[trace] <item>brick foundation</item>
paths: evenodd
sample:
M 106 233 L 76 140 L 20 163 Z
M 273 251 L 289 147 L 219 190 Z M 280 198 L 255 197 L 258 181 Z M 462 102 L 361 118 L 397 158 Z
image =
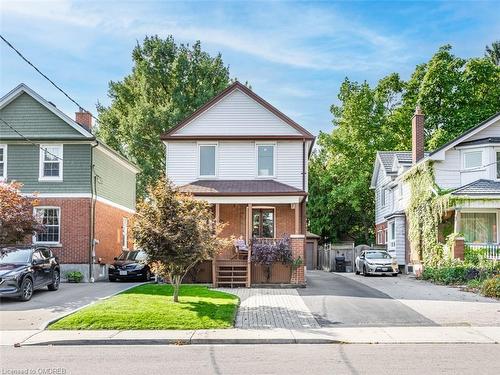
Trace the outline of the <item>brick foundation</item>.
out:
M 386 236 L 387 222 L 382 222 L 384 223 L 376 224 L 375 227 L 375 241 L 377 245 L 383 245 L 385 244 L 387 239 L 385 238 Z M 379 242 L 378 234 L 380 230 L 382 234 L 381 237 L 381 242 Z

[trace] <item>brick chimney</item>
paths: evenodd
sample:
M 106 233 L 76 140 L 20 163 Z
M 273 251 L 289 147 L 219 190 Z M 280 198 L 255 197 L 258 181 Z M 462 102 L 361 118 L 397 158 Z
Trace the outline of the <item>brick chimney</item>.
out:
M 414 165 L 424 157 L 425 138 L 424 135 L 424 119 L 425 117 L 420 107 L 417 105 L 414 115 L 412 119 L 412 161 Z
M 75 113 L 75 120 L 79 125 L 83 126 L 86 130 L 90 132 L 92 128 L 92 117 L 91 113 L 86 111 L 81 108 L 80 108 L 78 112 Z

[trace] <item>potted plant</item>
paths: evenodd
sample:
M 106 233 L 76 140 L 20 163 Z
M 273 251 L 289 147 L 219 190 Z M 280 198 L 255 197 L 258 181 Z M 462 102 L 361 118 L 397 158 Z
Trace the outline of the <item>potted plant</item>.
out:
M 73 283 L 78 283 L 82 281 L 84 276 L 80 271 L 68 271 L 70 272 L 66 272 L 65 276 L 66 276 L 68 282 Z

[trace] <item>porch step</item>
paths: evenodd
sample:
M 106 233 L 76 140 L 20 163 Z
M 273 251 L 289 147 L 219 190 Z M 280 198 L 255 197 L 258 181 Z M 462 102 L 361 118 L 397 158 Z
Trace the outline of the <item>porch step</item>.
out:
M 233 288 L 240 287 L 247 287 L 248 265 L 247 261 L 234 259 L 229 260 L 219 260 L 216 262 L 215 277 L 216 286 Z

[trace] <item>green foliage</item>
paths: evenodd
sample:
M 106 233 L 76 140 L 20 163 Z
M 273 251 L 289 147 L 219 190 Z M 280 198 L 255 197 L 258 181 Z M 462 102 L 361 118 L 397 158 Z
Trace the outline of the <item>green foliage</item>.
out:
M 164 147 L 160 139 L 160 135 L 181 121 L 226 87 L 230 81 L 228 68 L 224 65 L 220 54 L 214 57 L 203 51 L 199 41 L 192 46 L 176 44 L 172 36 L 162 39 L 157 36 L 144 38 L 143 43 L 136 46 L 132 53 L 133 65 L 132 72 L 121 81 L 109 83 L 109 96 L 113 102 L 108 108 L 98 104 L 99 122 L 97 133 L 107 144 L 136 163 L 142 169 L 138 179 L 138 195 L 143 196 L 146 190 L 146 186 L 158 179 L 164 169 Z
M 498 276 L 496 276 L 484 281 L 482 285 L 481 292 L 484 295 L 489 297 L 500 298 L 500 276 L 496 275 Z
M 103 300 L 76 312 L 48 326 L 50 330 L 71 329 L 122 329 L 126 330 L 185 329 L 204 329 L 229 328 L 233 326 L 239 298 L 230 294 L 210 289 L 205 286 L 191 285 L 182 285 L 181 290 L 183 297 L 182 302 L 174 303 L 165 297 L 171 297 L 175 291 L 171 285 L 146 284 L 135 287 L 108 299 Z
M 80 271 L 69 271 L 65 273 L 65 275 L 66 279 L 70 282 L 74 282 L 78 283 L 82 281 L 84 276 Z
M 440 48 L 429 62 L 417 66 L 408 81 L 404 81 L 395 73 L 383 78 L 373 88 L 366 82 L 361 84 L 347 79 L 342 83 L 338 97 L 340 103 L 331 106 L 333 129 L 330 134 L 321 133 L 318 139 L 318 150 L 311 159 L 309 173 L 309 190 L 308 213 L 311 231 L 330 241 L 350 239 L 358 242 L 370 243 L 374 238 L 373 228 L 374 206 L 373 195 L 369 191 L 374 162 L 377 150 L 411 150 L 411 119 L 418 103 L 426 116 L 426 141 L 428 149 L 435 149 L 478 123 L 498 112 L 500 108 L 500 67 L 494 64 L 487 58 L 462 59 L 452 54 L 451 47 L 447 45 Z M 428 242 L 435 242 L 434 235 Z M 430 253 L 440 251 L 434 248 Z
M 492 63 L 496 65 L 500 65 L 500 40 L 496 40 L 498 41 L 493 42 L 491 46 L 486 46 L 485 51 L 485 57 L 491 60 Z
M 191 268 L 201 261 L 212 259 L 217 252 L 228 245 L 228 241 L 219 237 L 223 226 L 216 222 L 210 206 L 206 201 L 198 200 L 189 195 L 179 193 L 166 178 L 161 178 L 157 183 L 148 189 L 148 198 L 139 203 L 133 221 L 133 232 L 136 245 L 147 253 L 154 272 L 169 279 L 174 288 L 174 301 L 177 302 L 180 283 Z
M 485 248 L 471 248 L 466 246 L 464 253 L 464 262 L 468 264 L 471 264 L 477 266 L 484 263 L 486 261 L 487 249 Z

